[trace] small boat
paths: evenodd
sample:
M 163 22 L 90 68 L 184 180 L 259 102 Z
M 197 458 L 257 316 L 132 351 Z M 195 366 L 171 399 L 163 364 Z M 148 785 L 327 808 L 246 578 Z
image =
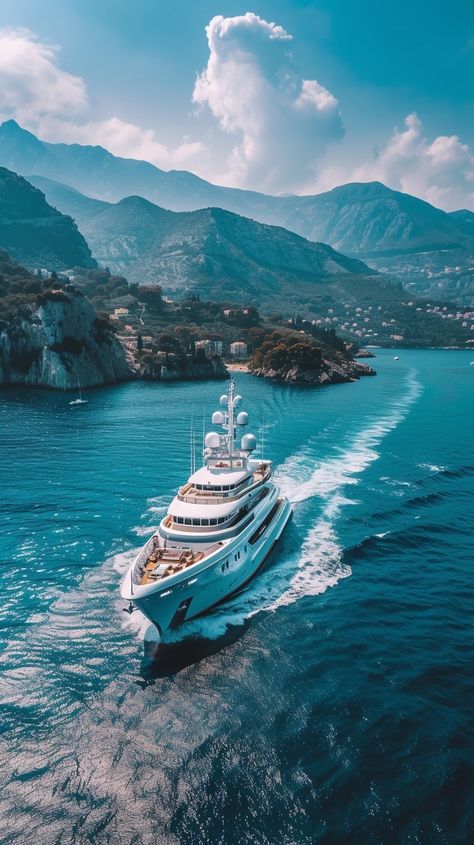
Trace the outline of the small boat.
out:
M 78 377 L 78 383 L 79 397 L 75 399 L 70 401 L 69 404 L 71 406 L 76 406 L 86 404 L 88 403 L 88 400 L 83 398 L 80 383 Z
M 394 361 L 396 361 L 400 360 L 399 357 L 400 356 L 394 356 Z
M 212 414 L 212 424 L 224 430 L 209 432 L 204 439 L 203 466 L 195 472 L 193 454 L 191 450 L 191 474 L 187 482 L 179 489 L 159 527 L 138 554 L 126 573 L 121 586 L 121 596 L 128 602 L 127 613 L 137 608 L 156 626 L 163 639 L 166 632 L 203 613 L 242 589 L 257 573 L 280 538 L 291 515 L 291 506 L 274 481 L 271 462 L 263 457 L 253 458 L 257 439 L 251 434 L 243 434 L 242 429 L 248 422 L 248 413 L 237 410 L 242 400 L 234 391 L 234 383 L 231 379 L 229 393 L 220 398 L 221 409 Z M 236 433 L 240 429 L 242 435 L 236 444 Z

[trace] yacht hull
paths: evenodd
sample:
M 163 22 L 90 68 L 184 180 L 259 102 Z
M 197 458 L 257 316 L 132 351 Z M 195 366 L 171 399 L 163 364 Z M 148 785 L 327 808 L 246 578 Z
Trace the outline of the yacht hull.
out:
M 122 596 L 132 602 L 158 629 L 162 638 L 166 638 L 166 632 L 204 613 L 242 589 L 254 577 L 281 536 L 291 514 L 291 507 L 287 499 L 280 499 L 271 520 L 265 526 L 262 522 L 262 533 L 252 543 L 251 537 L 255 536 L 255 525 L 252 533 L 246 532 L 229 545 L 223 552 L 208 565 L 198 569 L 194 573 L 190 570 L 179 580 L 175 581 L 167 590 L 166 585 L 154 586 L 152 590 L 131 590 L 131 579 L 125 578 L 122 587 Z

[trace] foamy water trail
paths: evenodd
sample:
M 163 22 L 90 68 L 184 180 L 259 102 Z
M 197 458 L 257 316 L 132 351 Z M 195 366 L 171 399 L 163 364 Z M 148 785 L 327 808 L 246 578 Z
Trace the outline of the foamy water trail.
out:
M 414 374 L 409 377 L 408 392 L 384 414 L 351 437 L 347 445 L 341 448 L 336 456 L 320 460 L 311 474 L 308 477 L 308 464 L 315 459 L 309 454 L 307 447 L 289 458 L 276 472 L 276 479 L 284 493 L 294 505 L 314 496 L 325 497 L 346 485 L 358 483 L 357 476 L 379 457 L 376 448 L 384 437 L 404 419 L 409 409 L 421 393 L 421 387 Z
M 341 507 L 355 503 L 342 494 L 346 486 L 359 484 L 359 476 L 380 456 L 376 448 L 387 434 L 399 425 L 421 393 L 421 387 L 414 372 L 408 376 L 408 385 L 406 394 L 389 408 L 386 414 L 371 422 L 361 431 L 353 436 L 337 456 L 320 461 L 309 477 L 292 478 L 295 468 L 304 469 L 305 462 L 301 460 L 301 455 L 291 457 L 279 470 L 277 477 L 281 487 L 292 503 L 297 505 L 313 497 L 326 498 L 321 517 L 306 535 L 297 567 L 288 588 L 270 605 L 269 609 L 290 604 L 305 595 L 317 595 L 351 574 L 350 567 L 342 563 L 342 549 L 337 540 L 335 524 L 340 515 Z

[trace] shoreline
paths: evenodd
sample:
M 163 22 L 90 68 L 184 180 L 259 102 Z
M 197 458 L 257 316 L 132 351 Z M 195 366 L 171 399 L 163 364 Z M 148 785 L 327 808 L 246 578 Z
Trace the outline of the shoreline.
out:
M 244 362 L 236 362 L 228 363 L 224 362 L 224 365 L 229 372 L 241 372 L 248 373 L 249 369 L 248 364 Z

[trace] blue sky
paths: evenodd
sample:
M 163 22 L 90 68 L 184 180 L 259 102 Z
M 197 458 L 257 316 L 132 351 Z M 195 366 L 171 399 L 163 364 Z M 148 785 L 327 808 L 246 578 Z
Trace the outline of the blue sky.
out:
M 350 179 L 378 178 L 449 208 L 472 204 L 474 128 L 474 3 L 470 0 L 452 0 L 449 6 L 418 0 L 383 3 L 372 0 L 323 0 L 316 2 L 281 0 L 247 3 L 180 0 L 135 0 L 131 2 L 99 0 L 1 0 L 0 24 L 10 49 L 12 33 L 28 29 L 32 62 L 28 60 L 28 39 L 14 43 L 9 61 L 0 59 L 0 116 L 13 116 L 48 139 L 100 143 L 117 153 L 152 159 L 158 166 L 190 169 L 211 180 L 275 192 L 320 190 Z M 58 90 L 57 104 L 32 102 L 42 94 L 24 79 L 20 88 L 14 62 L 39 79 L 44 70 L 43 91 L 56 71 L 82 81 L 83 95 L 60 87 L 65 78 L 53 79 L 53 92 Z M 213 26 L 214 53 L 204 29 L 218 15 L 224 21 Z M 44 51 L 51 43 L 59 49 L 48 59 L 54 71 L 46 69 Z M 267 28 L 273 21 L 280 29 Z

